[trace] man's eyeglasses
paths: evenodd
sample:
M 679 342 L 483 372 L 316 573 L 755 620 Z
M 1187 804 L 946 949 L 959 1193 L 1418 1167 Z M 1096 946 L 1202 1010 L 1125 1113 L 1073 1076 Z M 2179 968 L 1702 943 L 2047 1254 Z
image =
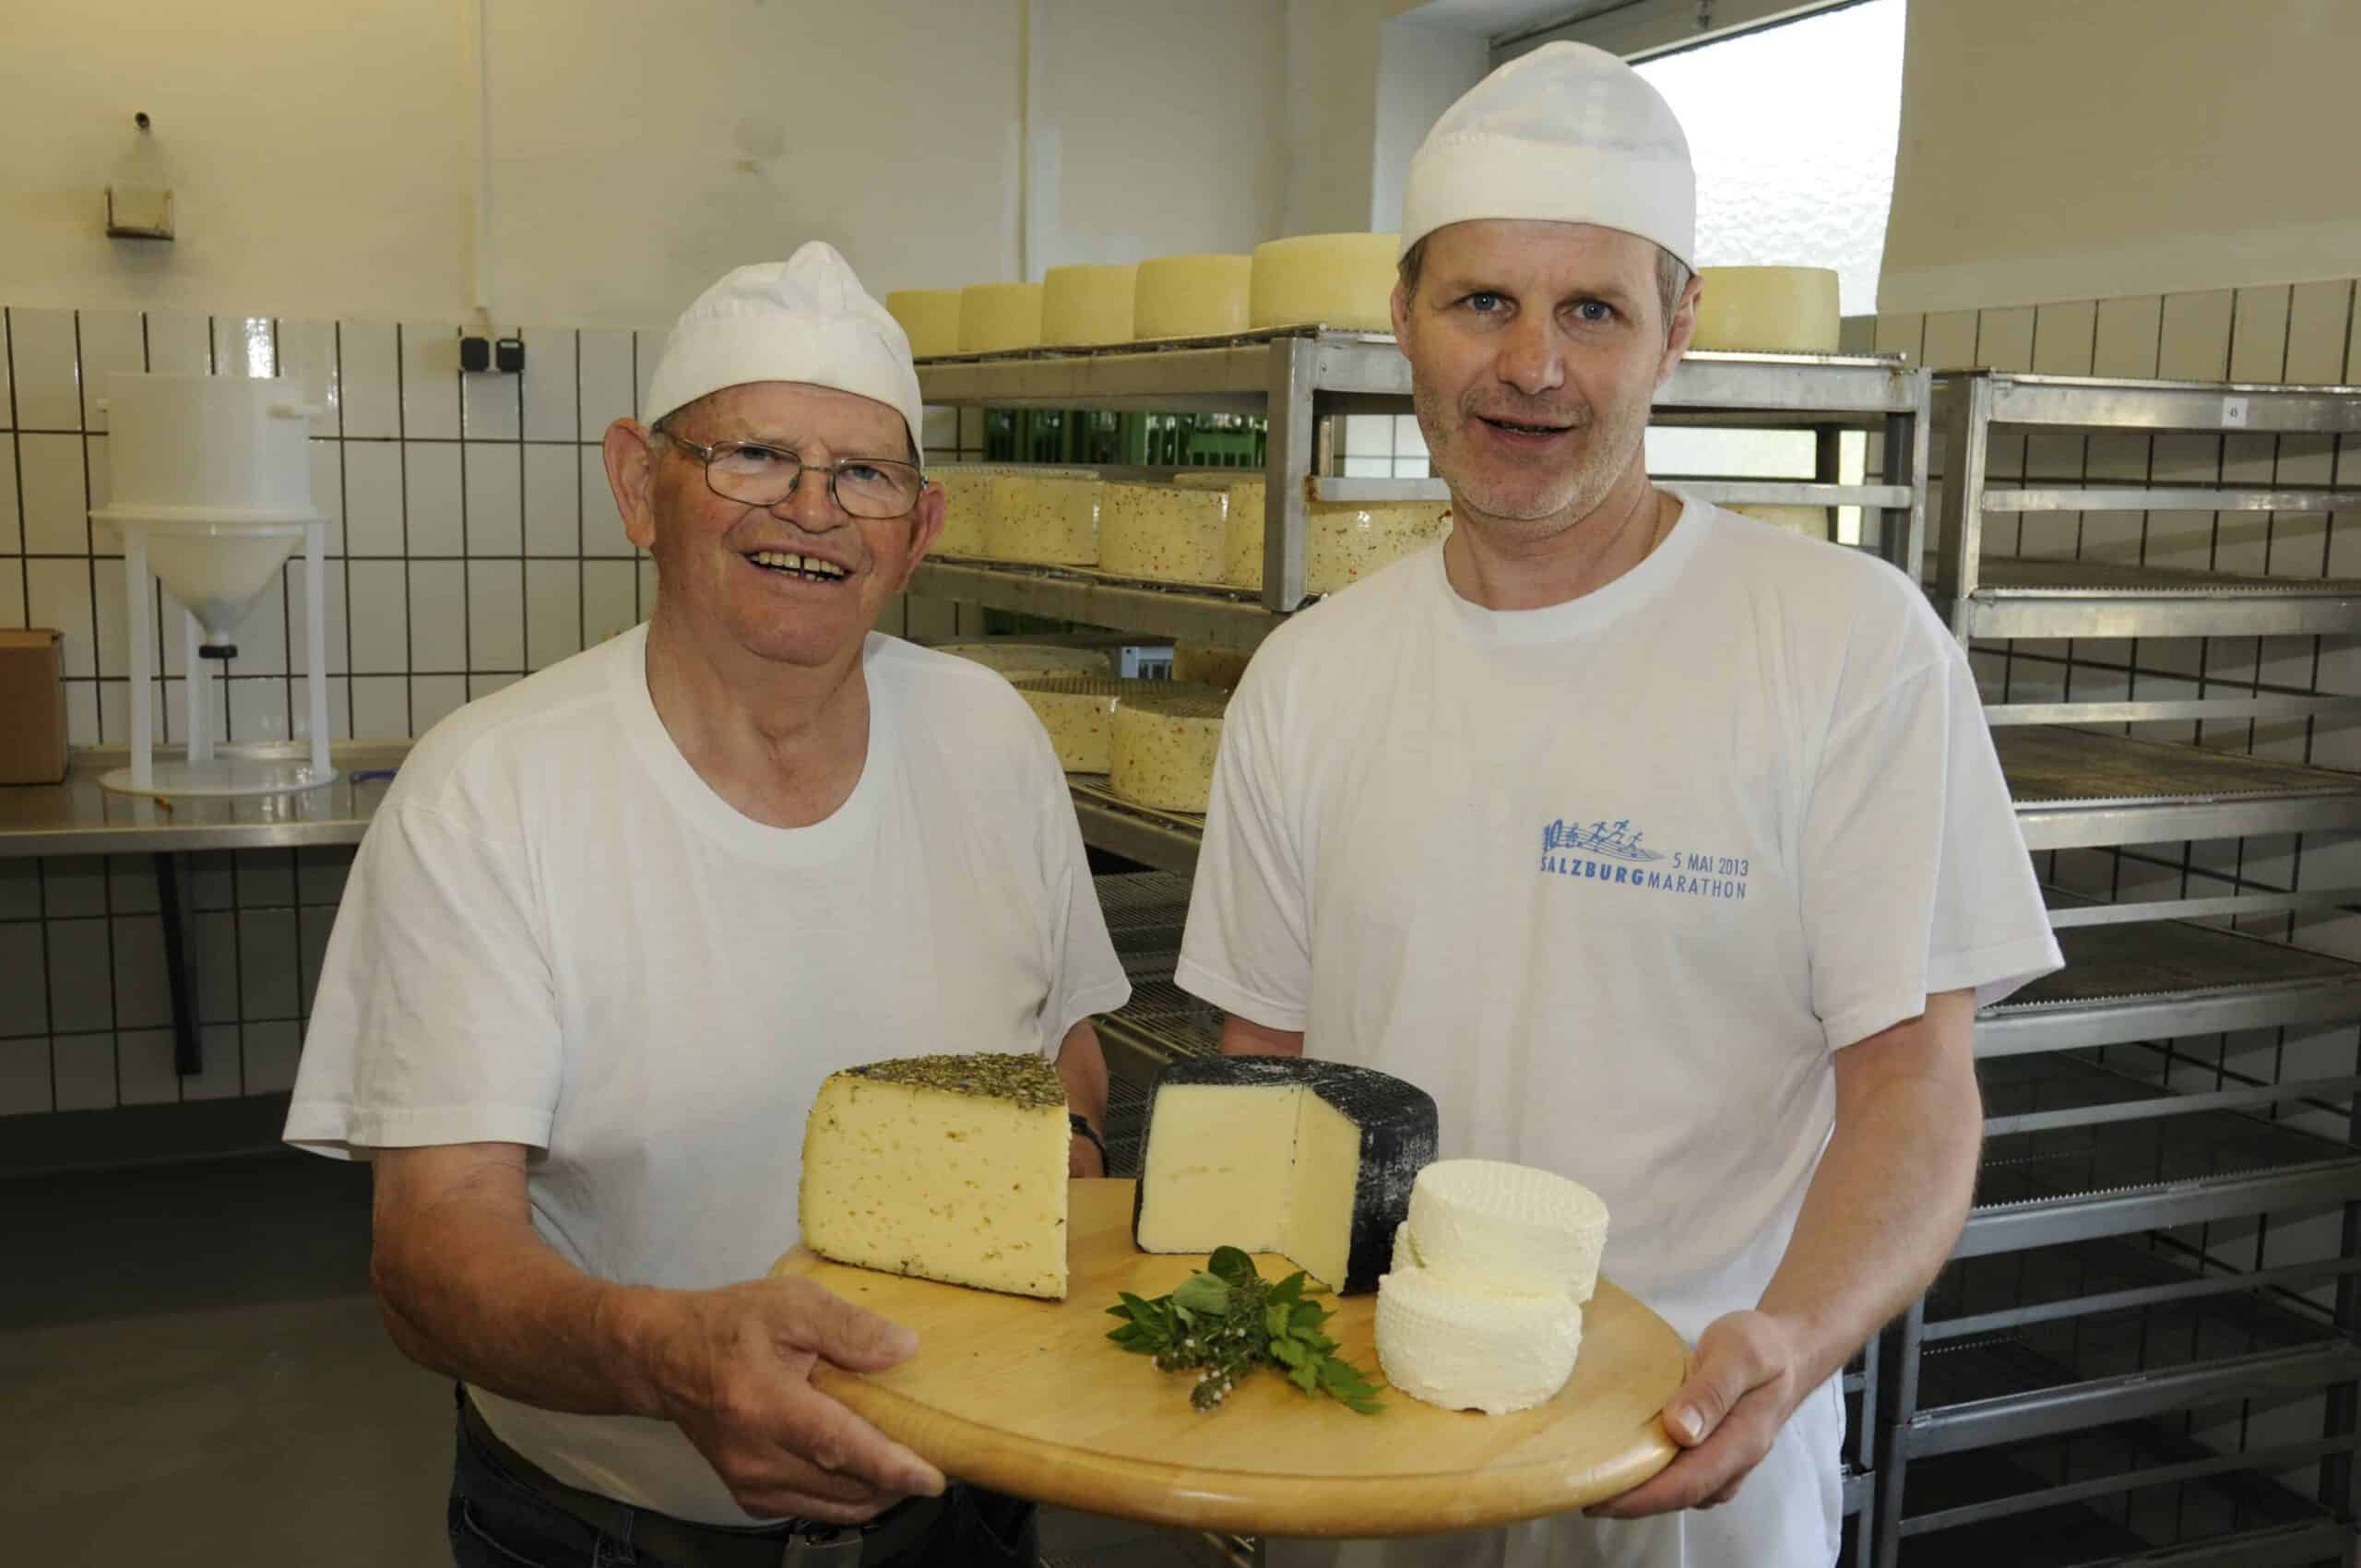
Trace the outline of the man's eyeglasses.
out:
M 653 433 L 701 459 L 708 487 L 719 496 L 751 505 L 771 507 L 786 502 L 794 493 L 807 466 L 796 452 L 753 442 L 730 441 L 701 445 L 660 428 Z M 851 517 L 886 519 L 905 516 L 916 505 L 925 484 L 919 468 L 901 460 L 870 457 L 847 457 L 826 467 L 828 493 L 836 505 Z

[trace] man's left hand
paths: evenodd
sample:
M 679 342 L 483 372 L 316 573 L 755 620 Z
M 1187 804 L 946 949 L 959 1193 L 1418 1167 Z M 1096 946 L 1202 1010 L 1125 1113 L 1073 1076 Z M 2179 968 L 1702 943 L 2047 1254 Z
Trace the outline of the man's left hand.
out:
M 1070 1138 L 1069 1176 L 1075 1178 L 1099 1178 L 1106 1174 L 1103 1159 L 1097 1146 L 1078 1133 Z
M 1683 1450 L 1667 1467 L 1639 1487 L 1585 1511 L 1594 1517 L 1627 1518 L 1717 1505 L 1734 1499 L 1747 1475 L 1766 1455 L 1782 1427 L 1809 1389 L 1799 1386 L 1798 1356 L 1792 1329 L 1782 1320 L 1757 1311 L 1729 1313 L 1709 1324 L 1698 1343 L 1688 1379 L 1665 1408 L 1661 1417 L 1667 1432 Z

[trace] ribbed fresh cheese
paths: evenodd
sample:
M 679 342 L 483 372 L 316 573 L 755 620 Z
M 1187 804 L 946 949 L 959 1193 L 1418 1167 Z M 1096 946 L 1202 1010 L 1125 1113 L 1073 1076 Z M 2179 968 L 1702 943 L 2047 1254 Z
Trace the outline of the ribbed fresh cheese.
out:
M 1247 331 L 1252 264 L 1250 256 L 1228 255 L 1193 255 L 1157 258 L 1138 264 L 1135 285 L 1133 330 L 1136 339 L 1237 335 Z
M 907 290 L 888 291 L 884 303 L 888 313 L 901 325 L 909 339 L 913 357 L 920 358 L 958 353 L 962 294 L 961 290 Z
M 1564 1385 L 1575 1364 L 1581 1339 L 1581 1309 L 1565 1295 L 1505 1293 L 1478 1283 L 1460 1283 L 1428 1268 L 1398 1268 L 1383 1277 L 1375 1315 L 1375 1346 L 1386 1379 L 1397 1391 L 1450 1409 L 1475 1409 L 1497 1416 L 1546 1403 Z
M 1106 775 L 1111 768 L 1111 722 L 1119 700 L 1169 683 L 1097 676 L 1057 676 L 1019 681 L 1016 687 L 1046 729 L 1065 771 Z
M 1121 800 L 1161 810 L 1196 814 L 1207 812 L 1226 695 L 1204 688 L 1126 697 L 1116 708 L 1111 731 L 1110 789 Z
M 1226 490 L 1170 484 L 1116 482 L 1106 485 L 1100 502 L 1098 566 L 1110 575 L 1188 583 L 1220 584 L 1225 567 L 1229 496 Z
M 1109 676 L 1112 671 L 1112 659 L 1105 650 L 1037 644 L 983 642 L 938 644 L 935 650 L 978 663 L 1014 682 L 1081 676 Z
M 1123 343 L 1132 341 L 1137 267 L 1133 265 L 1084 264 L 1051 267 L 1044 273 L 1040 331 L 1042 344 L 1052 346 L 1087 346 Z
M 1295 237 L 1264 243 L 1253 252 L 1248 321 L 1252 330 L 1314 325 L 1354 330 L 1391 332 L 1390 299 L 1397 279 L 1398 236 L 1392 233 L 1335 233 Z
M 1449 531 L 1448 511 L 1438 502 L 1409 502 L 1368 504 L 1310 502 L 1307 518 L 1307 591 L 1317 594 L 1332 593 L 1396 560 L 1445 537 Z M 1229 493 L 1223 580 L 1234 587 L 1261 588 L 1266 510 L 1264 481 L 1185 475 L 1175 482 L 1226 485 Z
M 988 478 L 982 553 L 995 559 L 1049 564 L 1096 565 L 1098 556 L 1098 510 L 1101 481 L 1090 477 L 1006 472 L 993 474 Z
M 1824 542 L 1833 538 L 1830 509 L 1824 507 L 1757 504 L 1744 504 L 1728 506 L 1734 512 Z
M 1225 691 L 1235 690 L 1252 656 L 1249 652 L 1179 642 L 1175 647 L 1171 672 L 1174 680 L 1207 684 Z
M 965 353 L 996 352 L 1035 348 L 1041 344 L 1042 284 L 995 283 L 972 285 L 962 291 L 958 351 Z
M 1406 1230 L 1421 1265 L 1448 1279 L 1475 1282 L 1506 1291 L 1564 1295 L 1577 1304 L 1587 1301 L 1594 1291 L 1608 1219 L 1607 1206 L 1590 1189 L 1548 1170 L 1479 1158 L 1439 1161 L 1422 1172 L 1411 1200 Z
M 834 1074 L 825 1080 L 805 1125 L 799 1210 L 802 1240 L 814 1253 L 844 1263 L 953 1283 L 1058 1300 L 1065 1294 L 1069 1131 L 1065 1093 L 1054 1067 L 1038 1055 L 931 1056 L 879 1063 Z
M 1301 1057 L 1253 1056 L 1183 1060 L 1163 1068 L 1150 1087 L 1133 1222 L 1134 1243 L 1145 1252 L 1204 1253 L 1224 1245 L 1283 1254 L 1318 1281 L 1345 1293 L 1370 1291 L 1385 1271 L 1391 1240 L 1405 1215 L 1411 1183 L 1436 1151 L 1437 1114 L 1433 1099 L 1414 1086 L 1373 1070 Z
M 1691 347 L 1699 350 L 1833 354 L 1838 350 L 1840 326 L 1838 275 L 1833 269 L 1798 267 L 1706 267 L 1700 271 L 1702 289 Z

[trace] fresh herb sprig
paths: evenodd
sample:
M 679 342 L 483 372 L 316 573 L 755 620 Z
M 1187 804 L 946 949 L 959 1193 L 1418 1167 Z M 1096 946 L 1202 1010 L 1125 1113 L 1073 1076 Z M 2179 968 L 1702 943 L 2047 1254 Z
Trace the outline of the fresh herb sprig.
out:
M 1337 1342 L 1321 1331 L 1332 1311 L 1305 1297 L 1314 1288 L 1300 1270 L 1275 1283 L 1262 1280 L 1249 1254 L 1228 1246 L 1210 1254 L 1207 1270 L 1194 1274 L 1169 1294 L 1148 1300 L 1125 1291 L 1108 1313 L 1124 1321 L 1107 1336 L 1126 1350 L 1152 1356 L 1159 1371 L 1197 1370 L 1190 1402 L 1198 1410 L 1215 1409 L 1257 1364 L 1272 1364 L 1306 1394 L 1324 1394 L 1361 1414 L 1380 1413 L 1379 1390 L 1362 1372 L 1335 1355 Z

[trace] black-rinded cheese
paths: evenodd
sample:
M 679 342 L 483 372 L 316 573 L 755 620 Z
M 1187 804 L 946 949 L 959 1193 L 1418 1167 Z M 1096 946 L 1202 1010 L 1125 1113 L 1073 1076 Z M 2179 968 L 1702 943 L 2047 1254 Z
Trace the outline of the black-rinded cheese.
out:
M 1134 1243 L 1145 1252 L 1206 1253 L 1224 1245 L 1282 1253 L 1319 1281 L 1347 1294 L 1373 1290 L 1390 1265 L 1395 1228 L 1405 1220 L 1416 1175 L 1438 1155 L 1437 1110 L 1430 1095 L 1412 1085 L 1375 1070 L 1299 1057 L 1249 1056 L 1178 1062 L 1165 1068 L 1151 1086 L 1133 1222 Z

